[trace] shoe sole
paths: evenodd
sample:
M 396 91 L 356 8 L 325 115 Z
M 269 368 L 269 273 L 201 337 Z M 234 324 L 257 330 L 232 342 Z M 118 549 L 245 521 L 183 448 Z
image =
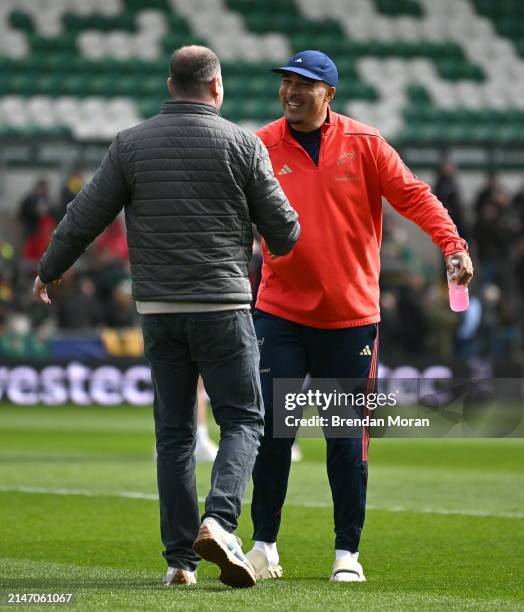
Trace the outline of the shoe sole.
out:
M 357 572 L 353 570 L 338 570 L 336 573 L 331 575 L 330 580 L 330 581 L 335 582 L 366 582 L 366 578 L 364 574 L 360 574 Z M 338 573 L 345 573 L 352 574 L 356 577 L 354 579 L 346 580 L 336 580 L 335 578 Z
M 360 582 L 366 582 L 366 578 L 363 576 L 361 577 L 356 578 L 353 580 L 335 580 L 334 577 L 331 577 L 330 580 L 331 582 L 340 583 Z
M 163 584 L 167 587 L 176 586 L 180 585 L 185 586 L 196 584 L 196 580 L 192 580 L 188 579 L 187 575 L 182 570 L 178 570 L 174 575 L 170 582 Z
M 250 571 L 248 567 L 239 560 L 226 548 L 219 543 L 212 532 L 205 525 L 201 527 L 198 537 L 193 546 L 193 550 L 202 558 L 217 565 L 221 571 L 219 579 L 222 583 L 235 588 L 246 588 L 254 586 L 256 583 L 255 575 Z
M 256 573 L 256 578 L 261 580 L 280 579 L 283 575 L 283 571 L 281 566 L 268 566 L 261 571 Z

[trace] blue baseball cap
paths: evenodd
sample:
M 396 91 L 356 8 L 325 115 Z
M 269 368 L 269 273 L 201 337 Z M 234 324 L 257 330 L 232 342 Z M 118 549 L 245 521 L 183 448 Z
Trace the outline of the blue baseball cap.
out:
M 335 87 L 338 82 L 338 72 L 335 64 L 331 58 L 321 51 L 315 50 L 306 50 L 293 55 L 288 61 L 286 65 L 276 68 L 272 68 L 271 71 L 278 73 L 292 72 L 314 80 L 320 80 L 325 82 L 329 85 Z

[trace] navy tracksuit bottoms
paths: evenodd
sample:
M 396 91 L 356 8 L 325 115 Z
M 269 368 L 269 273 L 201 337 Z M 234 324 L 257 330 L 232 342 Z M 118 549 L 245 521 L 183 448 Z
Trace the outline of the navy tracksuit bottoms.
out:
M 253 540 L 275 542 L 279 531 L 282 510 L 286 496 L 291 460 L 291 449 L 294 439 L 273 439 L 273 380 L 279 378 L 305 378 L 309 372 L 311 378 L 351 378 L 360 379 L 376 375 L 378 335 L 378 324 L 339 329 L 321 329 L 298 324 L 256 309 L 254 316 L 255 328 L 261 354 L 260 366 L 262 390 L 265 407 L 265 429 L 253 471 L 254 490 L 251 510 L 254 527 Z M 357 552 L 364 521 L 367 483 L 367 438 L 327 438 L 327 470 L 334 506 L 335 548 Z

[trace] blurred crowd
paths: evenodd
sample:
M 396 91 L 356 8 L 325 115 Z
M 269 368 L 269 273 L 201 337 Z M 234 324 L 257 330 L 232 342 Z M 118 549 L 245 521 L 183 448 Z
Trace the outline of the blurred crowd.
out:
M 94 335 L 105 329 L 126 329 L 136 327 L 137 321 L 136 310 L 132 298 L 125 227 L 122 214 L 117 218 L 63 277 L 59 290 L 51 292 L 52 303 L 50 307 L 34 300 L 31 291 L 39 261 L 46 249 L 52 233 L 66 212 L 67 205 L 84 184 L 81 172 L 75 170 L 66 180 L 57 197 L 51 196 L 49 184 L 44 179 L 38 180 L 18 205 L 18 236 L 6 235 L 0 225 L 0 334 L 0 353 L 16 356 L 20 353 L 20 338 L 24 338 L 25 353 L 39 355 L 39 344 L 52 336 L 74 334 Z
M 460 315 L 450 312 L 444 269 L 423 262 L 413 253 L 406 231 L 393 214 L 385 217 L 382 254 L 381 299 L 381 356 L 384 361 L 415 361 L 430 356 L 434 359 L 521 358 L 523 345 L 524 297 L 524 189 L 511 195 L 501 184 L 495 174 L 490 174 L 472 202 L 466 202 L 461 192 L 454 165 L 446 160 L 440 167 L 433 191 L 445 205 L 463 237 L 468 241 L 476 269 L 476 276 L 470 288 L 470 309 Z M 64 276 L 60 290 L 52 292 L 52 306 L 48 307 L 33 300 L 31 290 L 39 261 L 55 228 L 65 213 L 67 205 L 83 185 L 82 172 L 74 171 L 68 177 L 58 194 L 52 194 L 47 181 L 39 179 L 19 204 L 14 233 L 11 224 L 0 224 L 0 355 L 19 356 L 38 356 L 47 339 L 58 336 L 84 336 L 106 334 L 106 339 L 119 330 L 137 330 L 138 319 L 132 296 L 124 220 L 121 214 Z M 260 278 L 261 257 L 259 243 L 255 239 L 250 278 L 255 294 Z
M 451 162 L 445 161 L 440 167 L 432 189 L 448 210 L 462 237 L 467 240 L 475 268 L 475 277 L 470 287 L 470 309 L 458 315 L 450 311 L 445 269 L 424 266 L 414 257 L 404 232 L 396 227 L 394 218 L 389 217 L 385 225 L 384 244 L 382 252 L 383 268 L 381 280 L 381 352 L 394 360 L 433 358 L 471 360 L 478 358 L 508 359 L 522 361 L 524 332 L 524 186 L 516 193 L 509 193 L 500 182 L 496 174 L 489 172 L 482 187 L 469 203 L 465 201 L 457 179 L 457 170 Z

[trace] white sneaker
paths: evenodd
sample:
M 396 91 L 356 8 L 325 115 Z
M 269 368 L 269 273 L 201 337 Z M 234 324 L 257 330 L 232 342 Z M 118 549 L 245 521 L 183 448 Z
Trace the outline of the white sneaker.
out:
M 262 580 L 280 578 L 283 576 L 283 568 L 278 564 L 270 564 L 268 558 L 261 550 L 253 548 L 246 555 L 254 570 L 256 578 Z
M 343 559 L 337 560 L 333 563 L 333 568 L 330 580 L 338 582 L 362 582 L 366 581 L 362 566 L 356 559 L 349 557 Z
M 218 451 L 217 445 L 209 438 L 202 440 L 197 437 L 197 439 L 194 453 L 195 455 L 195 459 L 199 462 L 214 462 Z
M 299 445 L 295 442 L 292 446 L 291 451 L 291 461 L 294 462 L 298 462 L 302 461 L 303 457 L 303 454 L 301 449 Z
M 169 586 L 187 585 L 196 584 L 196 572 L 192 572 L 187 570 L 182 569 L 173 567 L 168 567 L 167 572 L 163 579 L 164 585 Z
M 224 529 L 213 518 L 206 518 L 202 524 L 192 549 L 204 559 L 218 565 L 221 571 L 219 578 L 221 582 L 229 586 L 242 588 L 254 586 L 256 582 L 254 570 L 242 550 L 240 540 L 233 534 L 229 533 Z

